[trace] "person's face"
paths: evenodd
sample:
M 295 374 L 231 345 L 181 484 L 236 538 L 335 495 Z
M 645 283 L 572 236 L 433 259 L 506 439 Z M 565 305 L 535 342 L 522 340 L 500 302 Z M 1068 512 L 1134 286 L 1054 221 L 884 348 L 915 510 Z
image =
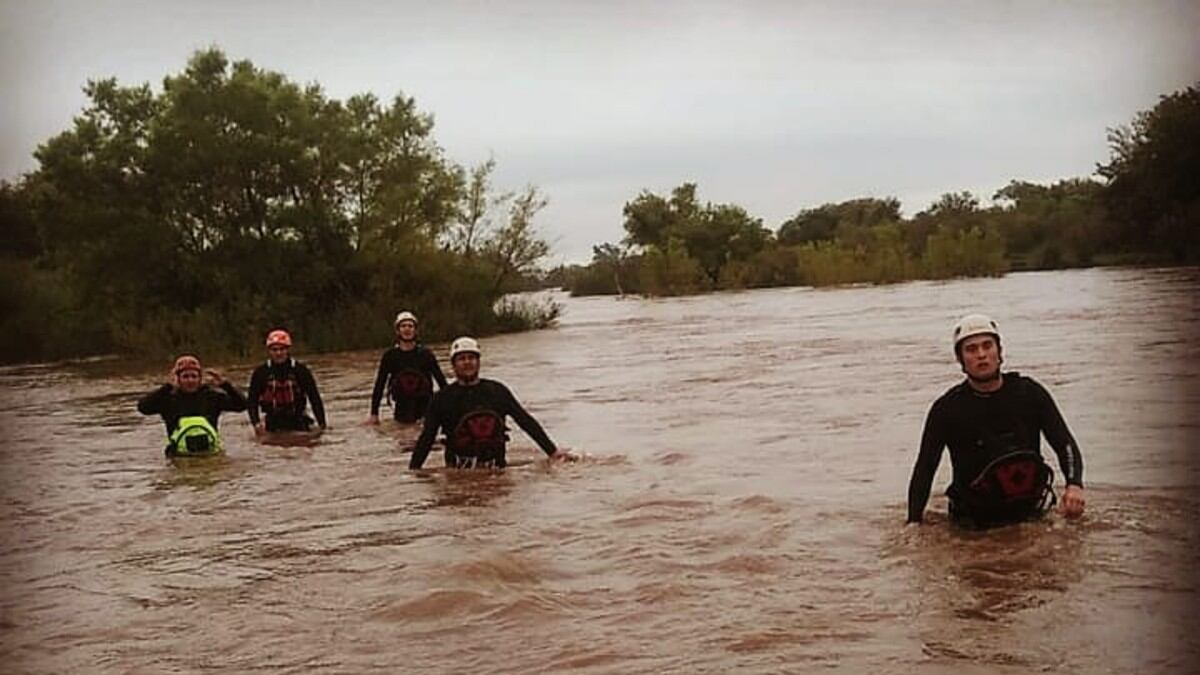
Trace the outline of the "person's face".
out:
M 270 358 L 273 363 L 282 363 L 288 359 L 290 354 L 290 348 L 285 345 L 277 345 L 270 345 L 267 349 Z
M 480 369 L 480 360 L 479 355 L 470 352 L 467 352 L 456 355 L 452 362 L 452 366 L 457 380 L 464 383 L 472 382 L 478 378 Z
M 986 334 L 969 337 L 963 341 L 960 348 L 963 370 L 970 378 L 980 381 L 986 381 L 994 379 L 998 376 L 1001 362 L 999 345 L 994 337 Z
M 200 372 L 192 369 L 188 369 L 177 373 L 177 380 L 181 391 L 189 393 L 197 391 L 200 387 L 202 382 L 202 376 Z
M 416 324 L 414 322 L 406 320 L 397 325 L 397 334 L 401 341 L 410 342 L 415 340 L 417 332 Z

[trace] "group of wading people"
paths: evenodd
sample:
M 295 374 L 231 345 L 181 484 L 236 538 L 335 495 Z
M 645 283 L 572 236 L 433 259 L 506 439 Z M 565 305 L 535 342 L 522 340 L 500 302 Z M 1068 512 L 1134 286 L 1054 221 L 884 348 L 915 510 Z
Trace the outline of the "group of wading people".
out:
M 1050 393 L 1034 379 L 1014 371 L 1002 372 L 1002 340 L 997 323 L 982 314 L 969 314 L 954 325 L 952 339 L 954 355 L 966 377 L 939 397 L 928 412 L 908 490 L 908 523 L 922 523 L 932 484 L 944 450 L 949 447 L 953 477 L 947 491 L 951 521 L 964 527 L 981 529 L 1039 518 L 1059 500 L 1052 488 L 1053 472 L 1039 449 L 1043 434 L 1058 457 L 1065 484 L 1059 509 L 1067 518 L 1083 515 L 1082 458 L 1076 443 Z M 501 469 L 506 466 L 507 418 L 514 420 L 552 460 L 573 460 L 575 455 L 558 447 L 503 383 L 480 377 L 481 350 L 476 339 L 462 336 L 451 343 L 449 356 L 455 379 L 448 384 L 432 351 L 419 343 L 417 318 L 410 312 L 400 312 L 394 323 L 396 343 L 381 356 L 371 398 L 368 424 L 377 425 L 385 390 L 391 402 L 397 423 L 424 422 L 408 468 L 421 469 L 440 430 L 443 435 L 445 466 L 458 469 L 477 468 Z M 220 413 L 247 411 L 257 434 L 328 428 L 323 405 L 312 371 L 290 356 L 291 336 L 281 329 L 267 336 L 268 361 L 252 372 L 248 400 L 216 370 L 203 371 L 196 356 L 179 356 L 166 383 L 137 403 L 140 413 L 161 415 L 168 432 L 167 455 L 203 455 L 221 452 L 216 426 Z M 305 413 L 310 402 L 315 420 Z
M 481 350 L 477 339 L 461 336 L 450 345 L 450 362 L 456 379 L 448 384 L 432 351 L 418 341 L 418 318 L 408 311 L 399 313 L 394 321 L 395 343 L 381 357 L 372 394 L 368 424 L 378 425 L 380 407 L 386 390 L 398 423 L 424 423 L 409 465 L 411 469 L 421 469 L 440 430 L 444 435 L 445 465 L 454 468 L 502 468 L 506 467 L 507 419 L 512 418 L 553 460 L 574 460 L 575 455 L 555 445 L 538 422 L 525 410 L 503 383 L 480 377 Z M 247 412 L 257 435 L 295 432 L 316 434 L 328 428 L 324 407 L 314 376 L 306 365 L 291 357 L 292 338 L 285 330 L 273 330 L 266 336 L 267 361 L 253 370 L 247 398 L 217 370 L 205 370 L 193 354 L 178 357 L 165 383 L 139 401 L 138 410 L 145 415 L 161 415 L 169 438 L 165 453 L 170 457 L 215 455 L 222 451 L 217 425 L 221 412 Z M 311 404 L 313 418 L 306 413 Z

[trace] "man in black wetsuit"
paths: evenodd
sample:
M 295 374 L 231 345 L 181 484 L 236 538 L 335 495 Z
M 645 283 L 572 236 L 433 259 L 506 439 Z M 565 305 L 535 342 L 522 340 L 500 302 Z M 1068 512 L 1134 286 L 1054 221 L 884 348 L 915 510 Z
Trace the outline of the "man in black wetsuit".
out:
M 456 378 L 455 382 L 437 392 L 426 415 L 422 432 L 414 448 L 409 469 L 421 469 L 439 429 L 445 432 L 445 466 L 456 468 L 504 468 L 506 464 L 506 417 L 511 417 L 539 446 L 547 455 L 556 460 L 574 460 L 575 455 L 564 449 L 558 449 L 541 426 L 520 404 L 506 386 L 497 381 L 480 378 L 480 351 L 477 341 L 469 337 L 460 337 L 452 343 L 450 353 L 451 362 Z
M 951 388 L 934 402 L 927 417 L 908 492 L 908 523 L 921 523 L 944 446 L 949 447 L 953 476 L 948 491 L 951 519 L 966 527 L 983 528 L 1041 517 L 1052 497 L 1053 472 L 1041 457 L 1040 437 L 1043 433 L 1058 456 L 1066 485 L 1060 510 L 1069 518 L 1083 514 L 1085 501 L 1082 483 L 1083 461 L 1076 443 L 1049 392 L 1037 381 L 1013 371 L 1001 373 L 1002 351 L 998 324 L 986 316 L 974 314 L 963 317 L 954 328 L 952 346 L 967 379 Z
M 448 385 L 432 351 L 417 341 L 417 319 L 411 312 L 403 311 L 398 314 L 395 320 L 396 342 L 381 358 L 372 394 L 369 424 L 379 424 L 379 408 L 386 387 L 393 405 L 394 419 L 399 422 L 410 423 L 418 421 L 424 416 L 433 395 L 433 381 L 437 382 L 440 391 Z
M 266 344 L 269 358 L 266 363 L 257 367 L 251 375 L 248 396 L 249 400 L 248 415 L 256 434 L 279 431 L 309 431 L 314 420 L 305 413 L 307 405 L 311 403 L 316 422 L 321 430 L 326 430 L 327 424 L 323 403 L 314 378 L 308 366 L 290 357 L 292 342 L 290 334 L 283 330 L 274 330 L 267 335 Z M 260 408 L 266 419 L 260 420 Z
M 192 454 L 213 454 L 221 451 L 216 431 L 220 412 L 238 412 L 246 410 L 247 402 L 240 392 L 217 371 L 211 369 L 207 371 L 213 386 L 204 384 L 200 361 L 192 355 L 183 355 L 176 360 L 166 383 L 138 401 L 137 408 L 144 415 L 161 415 L 170 440 L 166 450 L 168 456 Z M 186 447 L 181 447 L 181 421 L 186 425 L 194 422 L 202 426 L 207 424 L 211 446 L 198 453 L 189 453 Z

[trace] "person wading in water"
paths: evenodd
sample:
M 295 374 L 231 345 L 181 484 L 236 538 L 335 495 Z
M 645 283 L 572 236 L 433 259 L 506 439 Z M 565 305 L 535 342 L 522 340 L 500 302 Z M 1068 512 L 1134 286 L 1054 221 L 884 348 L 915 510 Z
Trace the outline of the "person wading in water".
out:
M 304 412 L 310 401 L 316 423 L 323 432 L 327 427 L 324 406 L 313 375 L 307 366 L 291 357 L 292 338 L 285 330 L 273 330 L 266 337 L 267 362 L 257 367 L 251 375 L 248 396 L 249 400 L 248 415 L 256 434 L 281 431 L 310 431 L 315 421 Z M 260 420 L 260 408 L 266 419 Z
M 507 430 L 504 419 L 511 417 L 538 445 L 553 460 L 568 461 L 578 459 L 573 453 L 557 447 L 541 426 L 520 404 L 509 389 L 499 381 L 479 378 L 481 353 L 477 340 L 470 337 L 460 337 L 451 344 L 450 357 L 456 380 L 435 395 L 426 416 L 421 434 L 414 448 L 409 468 L 414 470 L 422 467 L 440 428 L 445 433 L 445 466 L 453 468 L 503 468 L 507 465 L 506 454 Z
M 234 385 L 224 379 L 220 372 L 212 369 L 207 371 L 212 385 L 203 383 L 203 371 L 199 360 L 193 355 L 182 355 L 176 360 L 166 383 L 139 400 L 137 408 L 143 415 L 161 415 L 169 438 L 164 452 L 168 457 L 183 456 L 206 456 L 220 454 L 223 450 L 217 427 L 221 412 L 240 412 L 247 409 L 247 401 Z
M 417 333 L 417 319 L 411 312 L 403 311 L 398 314 L 394 322 L 396 337 L 395 345 L 383 354 L 380 361 L 372 394 L 368 424 L 379 424 L 379 410 L 385 387 L 392 402 L 395 421 L 403 423 L 415 423 L 423 418 L 433 395 L 433 381 L 437 382 L 440 391 L 448 385 L 432 351 L 418 342 Z
M 921 522 L 944 447 L 949 447 L 953 476 L 948 490 L 950 519 L 964 527 L 985 528 L 1039 518 L 1053 503 L 1053 471 L 1044 461 L 1039 447 L 1043 433 L 1058 456 L 1066 484 L 1060 511 L 1068 517 L 1078 517 L 1084 512 L 1083 463 L 1077 444 L 1049 392 L 1037 381 L 1013 371 L 1001 372 L 1002 356 L 1001 336 L 996 322 L 982 314 L 965 315 L 954 327 L 952 340 L 955 356 L 967 378 L 947 391 L 934 402 L 927 416 L 908 491 L 908 523 Z

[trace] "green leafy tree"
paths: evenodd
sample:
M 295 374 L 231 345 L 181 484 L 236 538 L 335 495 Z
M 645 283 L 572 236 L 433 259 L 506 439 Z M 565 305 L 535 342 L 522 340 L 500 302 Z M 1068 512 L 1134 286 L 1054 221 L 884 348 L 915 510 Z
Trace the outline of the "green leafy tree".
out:
M 990 221 L 1004 236 L 1008 256 L 1016 268 L 1051 268 L 1090 264 L 1097 252 L 1110 243 L 1112 235 L 1102 198 L 1103 185 L 1088 179 L 1066 179 L 1049 186 L 1014 180 L 994 194 L 993 199 L 1001 205 L 991 213 Z
M 30 295 L 29 315 L 40 303 L 100 331 L 85 347 L 147 354 L 202 349 L 210 353 L 257 353 L 264 330 L 285 325 L 318 349 L 369 346 L 391 338 L 386 319 L 398 302 L 422 310 L 424 334 L 431 339 L 468 330 L 483 332 L 553 319 L 553 313 L 509 307 L 501 318 L 495 304 L 507 280 L 525 274 L 549 248 L 533 231 L 531 219 L 546 203 L 533 188 L 513 200 L 508 224 L 487 238 L 488 256 L 478 256 L 479 231 L 472 232 L 465 247 L 449 247 L 471 198 L 464 169 L 447 160 L 432 136 L 433 118 L 417 110 L 414 100 L 399 94 L 385 107 L 372 95 L 356 95 L 343 102 L 327 98 L 318 85 L 298 86 L 281 74 L 229 59 L 216 48 L 195 53 L 182 72 L 165 77 L 159 94 L 146 85 L 122 86 L 112 79 L 87 82 L 88 103 L 69 128 L 44 142 L 35 153 L 40 168 L 0 194 L 7 248 L 14 254 L 33 256 L 50 272 L 44 275 L 28 266 L 7 268 L 6 273 L 26 286 L 41 278 L 67 287 L 62 293 Z M 493 162 L 472 174 L 485 195 Z
M 493 288 L 497 294 L 505 288 L 505 282 L 516 276 L 529 273 L 550 251 L 549 245 L 538 233 L 534 224 L 534 218 L 550 202 L 533 186 L 528 186 L 525 190 L 513 198 L 510 204 L 507 223 L 496 231 L 487 244 L 488 256 L 495 268 Z
M 26 260 L 34 259 L 41 255 L 44 249 L 32 211 L 28 193 L 7 181 L 0 181 L 0 258 L 10 258 Z
M 855 238 L 865 241 L 866 231 L 878 224 L 901 221 L 899 200 L 893 197 L 881 198 L 861 198 L 838 203 L 828 203 L 815 208 L 802 210 L 779 226 L 778 239 L 782 244 L 793 245 L 821 241 Z
M 621 280 L 623 269 L 628 258 L 628 251 L 622 247 L 609 243 L 593 246 L 592 265 L 600 274 L 610 275 L 615 292 L 619 295 L 625 295 L 625 290 Z
M 661 253 L 674 242 L 688 258 L 698 264 L 708 278 L 708 285 L 717 284 L 723 266 L 732 260 L 746 260 L 762 249 L 771 240 L 771 232 L 762 227 L 761 220 L 751 216 L 740 206 L 729 204 L 701 204 L 697 197 L 697 186 L 693 183 L 684 183 L 673 190 L 668 199 L 645 191 L 624 206 L 626 243 L 644 249 L 647 253 L 654 251 Z
M 641 256 L 640 267 L 640 284 L 644 292 L 651 295 L 666 296 L 694 294 L 711 289 L 712 285 L 704 270 L 698 262 L 689 256 L 682 242 L 676 238 L 666 242 L 666 247 L 657 246 L 651 247 Z
M 1139 113 L 1130 124 L 1109 131 L 1110 162 L 1098 166 L 1097 173 L 1107 181 L 1104 199 L 1112 215 L 1121 226 L 1117 236 L 1124 249 L 1165 252 L 1180 261 L 1200 259 L 1200 182 L 1196 178 L 1200 173 L 1200 82 L 1183 90 L 1162 97 L 1153 109 Z
M 455 225 L 450 233 L 449 246 L 469 258 L 474 255 L 481 239 L 490 232 L 492 225 L 490 215 L 493 208 L 503 204 L 511 199 L 512 195 L 493 195 L 491 185 L 491 176 L 496 164 L 493 157 L 473 168 L 462 195 Z

